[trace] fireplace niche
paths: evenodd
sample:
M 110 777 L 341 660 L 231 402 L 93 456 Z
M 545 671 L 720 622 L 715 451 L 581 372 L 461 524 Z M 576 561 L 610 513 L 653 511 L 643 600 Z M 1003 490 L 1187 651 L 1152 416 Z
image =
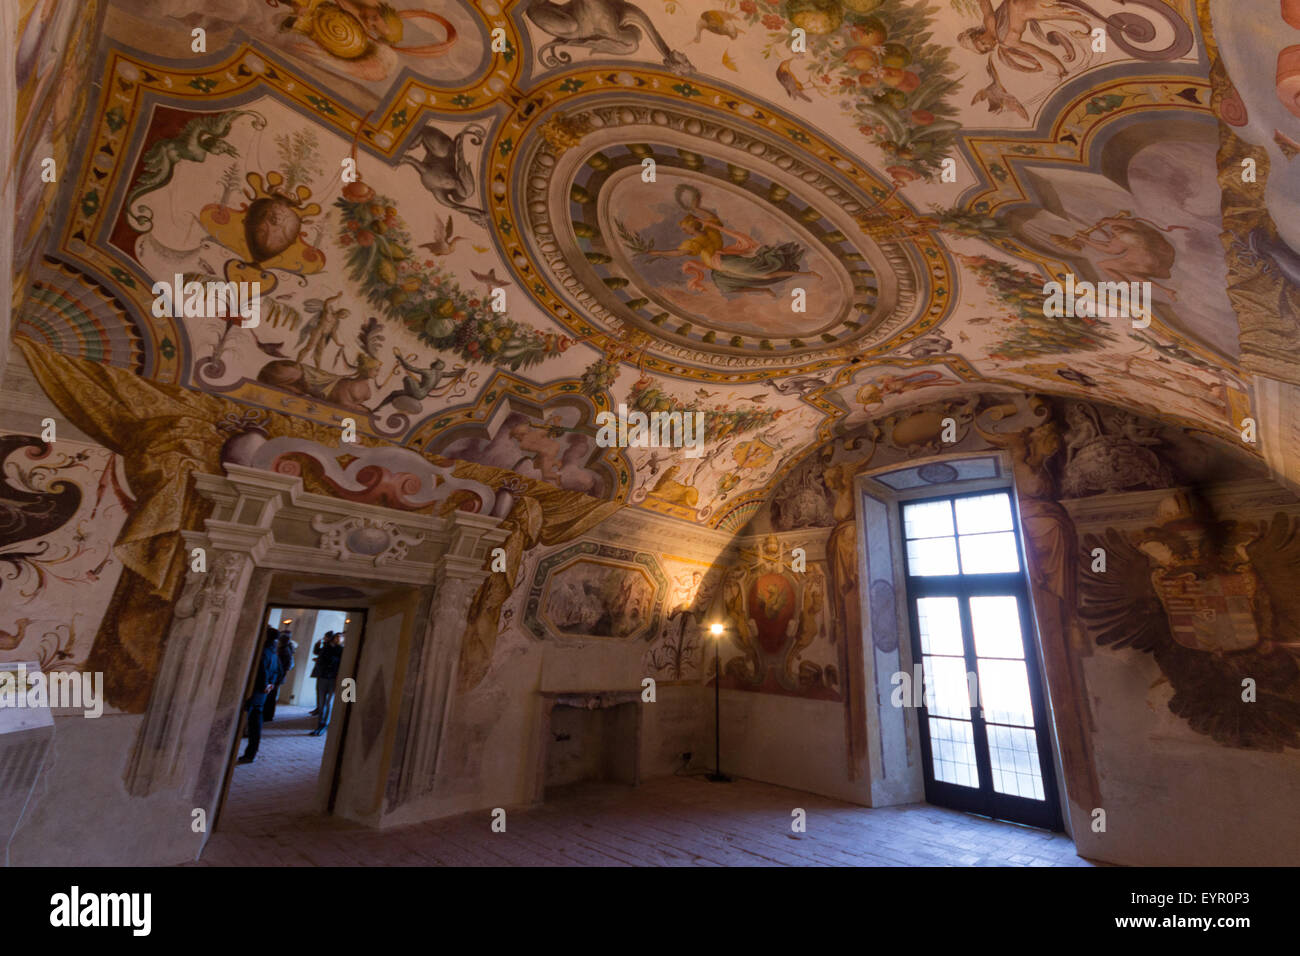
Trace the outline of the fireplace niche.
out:
M 549 789 L 587 782 L 617 783 L 632 786 L 639 785 L 641 710 L 639 690 L 589 692 L 542 692 L 541 736 L 533 801 L 543 802 Z

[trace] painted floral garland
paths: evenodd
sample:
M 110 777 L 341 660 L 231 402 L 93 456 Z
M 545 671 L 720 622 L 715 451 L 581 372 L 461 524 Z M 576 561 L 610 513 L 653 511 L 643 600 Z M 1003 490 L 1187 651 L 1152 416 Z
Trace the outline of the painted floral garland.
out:
M 975 272 L 979 283 L 1010 309 L 1009 317 L 1015 320 L 1008 330 L 1009 334 L 988 354 L 991 359 L 1007 361 L 1077 351 L 1095 351 L 1118 339 L 1106 324 L 1097 318 L 1087 317 L 1046 318 L 1043 313 L 1044 285 L 1042 276 L 985 256 L 958 255 L 960 261 Z
M 489 309 L 482 298 L 466 291 L 431 259 L 420 259 L 413 249 L 411 237 L 391 198 L 378 195 L 357 202 L 341 196 L 335 203 L 341 217 L 338 241 L 347 250 L 346 261 L 350 278 L 359 285 L 368 302 L 415 333 L 421 342 L 435 349 L 452 351 L 468 362 L 510 367 L 511 371 L 532 367 L 565 351 L 572 342 L 567 336 L 537 330 Z
M 886 2 L 882 0 L 739 0 L 735 7 L 738 16 L 751 25 L 760 25 L 770 34 L 763 55 L 811 60 L 808 87 L 845 97 L 840 106 L 857 121 L 859 131 L 872 140 L 899 167 L 926 179 L 936 174 L 960 127 L 955 109 L 947 97 L 958 88 L 956 69 L 945 46 L 931 41 L 933 9 L 922 3 Z M 809 98 L 784 62 L 777 75 L 795 97 Z M 791 31 L 795 26 L 807 31 L 807 54 L 790 53 Z
M 667 393 L 649 377 L 643 375 L 633 386 L 629 395 L 629 404 L 631 408 L 645 413 L 678 411 L 685 412 L 703 411 L 705 419 L 704 439 L 706 443 L 712 443 L 732 434 L 739 434 L 765 427 L 773 423 L 783 414 L 783 410 L 753 407 L 734 409 L 724 406 L 720 408 L 701 409 L 696 402 L 685 403 Z

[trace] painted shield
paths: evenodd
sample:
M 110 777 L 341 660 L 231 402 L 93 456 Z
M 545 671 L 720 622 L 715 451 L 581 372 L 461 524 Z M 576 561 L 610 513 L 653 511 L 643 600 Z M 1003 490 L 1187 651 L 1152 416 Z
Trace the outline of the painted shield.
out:
M 796 612 L 796 595 L 794 587 L 788 578 L 780 574 L 769 573 L 758 576 L 751 585 L 748 596 L 748 615 L 756 626 L 758 643 L 766 655 L 777 655 L 791 639 L 788 628 Z
M 1159 572 L 1153 576 L 1153 582 L 1167 613 L 1173 637 L 1179 644 L 1199 650 L 1225 652 L 1251 648 L 1261 640 L 1254 613 L 1259 584 L 1258 576 L 1251 570 L 1210 574 L 1200 577 L 1190 572 Z

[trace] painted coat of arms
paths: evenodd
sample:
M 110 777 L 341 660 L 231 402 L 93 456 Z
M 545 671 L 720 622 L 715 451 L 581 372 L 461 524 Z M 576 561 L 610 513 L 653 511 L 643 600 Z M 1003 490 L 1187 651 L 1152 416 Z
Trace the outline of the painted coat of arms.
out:
M 1089 558 L 1080 561 L 1079 617 L 1096 644 L 1150 652 L 1174 693 L 1168 709 L 1188 722 L 1192 729 L 1228 746 L 1275 751 L 1300 746 L 1300 596 L 1291 584 L 1300 570 L 1300 522 L 1283 512 L 1262 523 L 1216 519 L 1181 491 L 1161 503 L 1158 524 L 1131 535 L 1110 528 L 1104 536 L 1086 535 L 1081 543 L 1085 557 L 1102 548 L 1108 558 L 1105 573 L 1091 571 Z

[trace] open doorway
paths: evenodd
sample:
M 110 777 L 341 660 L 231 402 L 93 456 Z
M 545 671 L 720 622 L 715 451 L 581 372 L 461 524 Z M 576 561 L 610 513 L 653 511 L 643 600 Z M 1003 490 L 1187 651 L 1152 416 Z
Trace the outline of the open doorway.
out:
M 361 668 L 370 593 L 353 588 L 331 587 L 316 590 L 335 599 L 308 605 L 298 581 L 281 580 L 273 584 L 260 619 L 259 636 L 252 644 L 237 731 L 226 762 L 226 771 L 213 828 L 220 829 L 222 821 L 244 825 L 257 819 L 300 818 L 333 812 L 341 765 L 339 741 L 346 739 L 351 697 L 347 683 Z
M 325 812 L 332 812 L 342 754 L 339 747 L 328 746 L 335 734 L 344 740 L 349 716 L 345 681 L 358 670 L 365 633 L 365 608 L 290 605 L 283 601 L 272 601 L 264 608 L 259 639 L 253 647 L 239 728 L 229 760 L 218 819 L 233 813 L 242 818 L 311 815 L 319 810 L 322 783 L 329 782 Z
M 310 819 L 332 814 L 372 826 L 382 812 L 384 790 L 402 702 L 402 678 L 416 639 L 427 630 L 434 593 L 432 588 L 281 570 L 272 574 L 257 618 L 258 636 L 245 638 L 243 701 L 249 702 L 256 685 L 268 629 L 290 631 L 295 662 L 275 694 L 274 719 L 268 722 L 263 708 L 261 741 L 254 762 L 239 763 L 249 744 L 244 737 L 251 707 L 243 707 L 227 748 L 224 776 L 211 829 L 260 838 L 300 826 L 316 826 Z M 327 632 L 341 629 L 342 637 L 331 717 L 320 735 L 311 736 L 320 725 L 320 717 L 311 713 L 321 703 L 313 670 Z
M 305 709 L 314 716 L 320 714 L 318 682 L 329 677 L 318 674 L 322 645 L 331 634 L 343 635 L 344 642 L 335 646 L 346 646 L 348 637 L 359 633 L 353 625 L 358 616 L 364 617 L 364 610 L 353 609 L 286 607 L 270 606 L 264 623 L 266 628 L 279 630 L 280 638 L 278 661 L 281 668 L 280 681 L 275 694 L 268 698 L 265 716 L 266 723 L 274 722 L 277 715 L 285 712 L 294 713 Z

